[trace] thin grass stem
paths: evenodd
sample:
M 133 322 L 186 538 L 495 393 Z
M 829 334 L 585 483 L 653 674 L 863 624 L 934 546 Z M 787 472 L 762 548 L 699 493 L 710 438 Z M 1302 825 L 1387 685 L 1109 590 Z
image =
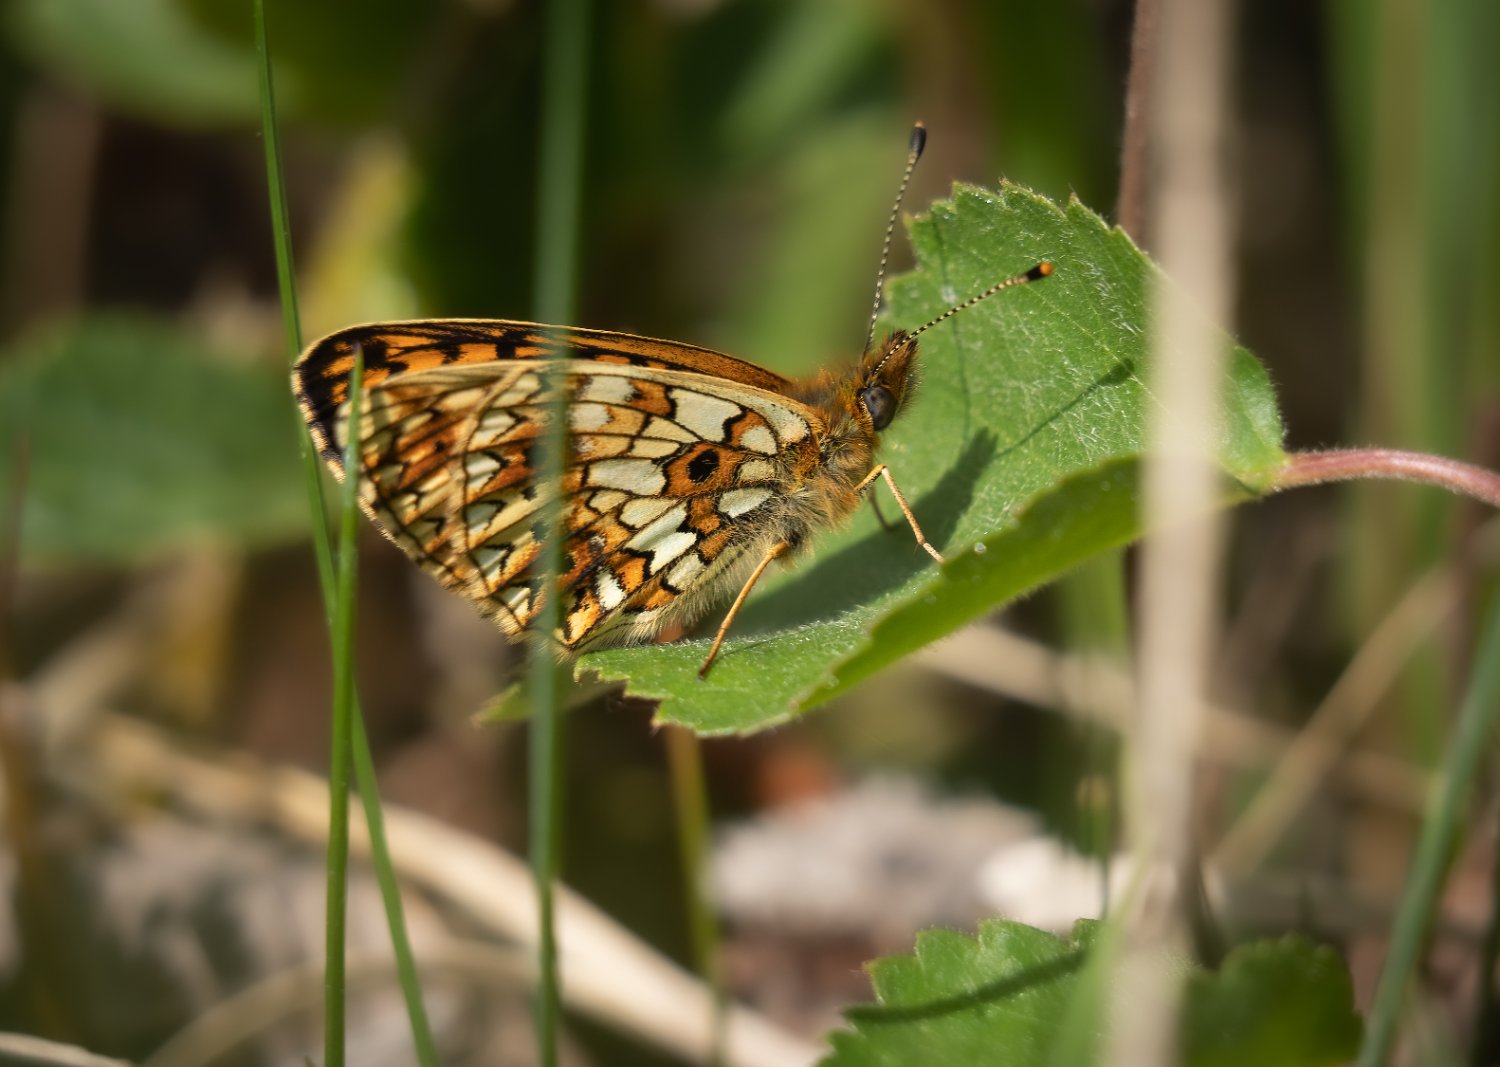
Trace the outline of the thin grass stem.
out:
M 687 904 L 689 930 L 696 969 L 710 991 L 712 1000 L 710 1067 L 724 1063 L 726 1052 L 726 1000 L 720 964 L 719 928 L 708 899 L 704 879 L 710 825 L 709 804 L 700 739 L 690 730 L 668 726 L 664 734 L 675 811 L 684 899 Z
M 332 633 L 333 693 L 329 788 L 329 834 L 326 852 L 327 875 L 326 886 L 324 1041 L 326 1067 L 342 1067 L 345 1061 L 345 1021 L 346 982 L 345 955 L 349 837 L 348 810 L 352 710 L 354 690 L 354 617 L 357 552 L 357 498 L 360 436 L 357 429 L 362 419 L 363 354 L 356 349 L 350 380 L 350 428 L 344 454 L 345 475 L 339 502 L 339 537 Z
M 546 6 L 541 127 L 538 169 L 538 228 L 535 254 L 536 318 L 542 322 L 564 323 L 574 319 L 584 144 L 589 7 L 586 0 L 556 0 Z M 544 535 L 539 563 L 544 591 L 533 627 L 542 636 L 533 648 L 529 674 L 533 711 L 530 730 L 530 849 L 538 912 L 536 1020 L 539 1064 L 552 1067 L 557 1063 L 557 1031 L 560 1011 L 553 889 L 561 868 L 563 737 L 561 714 L 561 674 L 546 644 L 557 629 L 562 615 L 555 588 L 563 566 L 560 493 L 543 510 Z M 538 476 L 539 484 L 560 484 L 565 460 L 566 439 L 561 374 L 548 374 L 549 417 L 542 442 Z
M 418 1063 L 425 1067 L 437 1067 L 438 1061 L 407 930 L 396 875 L 384 829 L 378 786 L 355 688 L 350 687 L 353 765 L 369 831 L 372 862 L 381 894 Z M 275 106 L 264 0 L 255 0 L 254 8 L 263 137 L 281 306 L 288 350 L 294 360 L 301 348 L 301 331 Z M 321 476 L 309 436 L 304 429 L 298 432 L 304 478 L 312 520 L 313 540 L 326 619 L 332 632 L 335 618 L 336 582 Z M 347 666 L 352 678 L 352 662 Z
M 1472 1033 L 1469 1063 L 1475 1067 L 1487 1067 L 1495 1060 L 1491 1051 L 1496 1034 L 1500 1032 L 1500 1015 L 1496 1002 L 1497 990 L 1496 969 L 1500 962 L 1500 853 L 1491 841 L 1490 913 L 1481 945 L 1478 987 L 1475 997 L 1475 1020 Z
M 1357 1067 L 1379 1067 L 1387 1062 L 1395 1041 L 1411 976 L 1428 938 L 1439 897 L 1464 822 L 1469 796 L 1500 717 L 1500 596 L 1493 597 L 1458 717 L 1455 735 L 1448 749 L 1433 799 L 1419 837 L 1407 885 L 1399 905 L 1390 948 L 1369 1016 Z
M 271 68 L 268 29 L 265 16 L 265 0 L 255 0 L 254 10 L 258 64 L 262 135 L 268 178 L 268 191 L 281 309 L 288 350 L 295 355 L 302 349 L 300 315 L 296 296 L 289 219 L 282 168 L 273 77 Z M 314 517 L 321 523 L 323 515 L 321 511 Z

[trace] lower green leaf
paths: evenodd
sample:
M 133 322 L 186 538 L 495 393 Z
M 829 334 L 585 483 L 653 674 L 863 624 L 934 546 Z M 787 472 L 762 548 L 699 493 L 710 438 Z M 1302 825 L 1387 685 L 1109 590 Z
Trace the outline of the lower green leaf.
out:
M 1230 954 L 1217 974 L 1195 973 L 1188 982 L 1185 1009 L 1185 1062 L 1196 1067 L 1261 1067 L 1266 1064 L 1313 1067 L 1345 1063 L 1357 1053 L 1363 1027 L 1352 1006 L 1352 984 L 1344 963 L 1330 948 L 1312 945 L 1296 936 L 1244 945 Z
M 1049 1064 L 1063 1047 L 1077 1047 L 1075 1000 L 1080 994 L 1097 924 L 1082 922 L 1069 939 L 1014 922 L 993 920 L 981 924 L 977 939 L 940 929 L 920 934 L 913 956 L 881 959 L 869 965 L 877 1003 L 848 1011 L 851 1030 L 830 1035 L 832 1051 L 821 1067 L 894 1067 L 912 1064 L 1005 1064 L 1009 1067 Z M 1283 1067 L 1321 1067 L 1345 1061 L 1356 1053 L 1360 1032 L 1347 971 L 1335 953 L 1297 937 L 1246 945 L 1232 952 L 1217 974 L 1195 969 L 1188 976 L 1181 1020 L 1182 1063 L 1190 1067 L 1234 1067 L 1273 1064 Z M 1102 1035 L 1108 1022 L 1097 1018 L 1092 1028 Z

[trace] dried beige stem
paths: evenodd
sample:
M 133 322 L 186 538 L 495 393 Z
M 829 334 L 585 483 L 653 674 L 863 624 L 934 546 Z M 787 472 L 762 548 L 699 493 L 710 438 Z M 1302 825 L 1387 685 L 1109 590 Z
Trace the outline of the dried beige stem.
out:
M 1198 751 L 1212 648 L 1221 538 L 1215 505 L 1218 474 L 1214 446 L 1225 342 L 1213 323 L 1228 321 L 1231 288 L 1230 215 L 1222 166 L 1231 6 L 1228 0 L 1160 0 L 1146 152 L 1154 184 L 1148 189 L 1154 246 L 1171 284 L 1157 284 L 1152 307 L 1153 357 L 1148 385 L 1156 402 L 1149 437 L 1143 489 L 1144 527 L 1149 531 L 1141 561 L 1138 713 L 1126 734 L 1126 836 L 1144 880 L 1126 895 L 1122 949 L 1114 986 L 1129 1001 L 1115 1004 L 1104 1062 L 1166 1065 L 1175 1062 L 1179 985 L 1177 969 L 1165 966 L 1163 953 L 1185 947 L 1184 894 L 1191 857 L 1194 755 Z
M 1136 704 L 1136 681 L 1127 669 L 1107 657 L 1061 653 L 1035 641 L 995 627 L 972 627 L 928 648 L 916 657 L 917 663 L 946 676 L 1003 696 L 1091 720 L 1113 729 L 1123 729 Z M 1346 743 L 1334 749 L 1323 748 L 1318 776 L 1321 785 L 1334 776 L 1340 788 L 1371 803 L 1393 806 L 1412 813 L 1423 809 L 1431 777 L 1406 761 L 1376 751 L 1350 750 Z M 1209 702 L 1205 706 L 1205 717 L 1197 758 L 1225 766 L 1258 771 L 1277 764 L 1298 743 L 1299 733 L 1234 708 Z
M 564 1000 L 572 1007 L 695 1062 L 708 1062 L 711 1048 L 712 994 L 701 982 L 661 956 L 584 899 L 559 886 L 556 913 Z M 268 821 L 290 835 L 318 845 L 326 839 L 327 784 L 320 778 L 294 769 L 252 766 L 243 761 L 213 760 L 180 752 L 153 728 L 111 714 L 96 722 L 94 735 L 103 767 L 120 784 L 166 791 L 186 807 L 223 817 Z M 529 946 L 537 936 L 532 877 L 525 863 L 496 846 L 414 811 L 387 802 L 383 807 L 389 846 L 400 876 L 459 907 L 482 928 Z M 728 1014 L 726 1065 L 803 1067 L 816 1061 L 821 1051 L 748 1009 L 734 1006 Z M 351 852 L 368 854 L 368 842 L 360 822 L 351 827 Z

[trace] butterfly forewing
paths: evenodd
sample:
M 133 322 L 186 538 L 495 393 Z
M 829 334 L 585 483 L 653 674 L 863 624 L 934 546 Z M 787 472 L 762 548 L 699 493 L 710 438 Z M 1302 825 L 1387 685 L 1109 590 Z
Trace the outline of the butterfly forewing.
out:
M 543 326 L 527 322 L 475 319 L 432 319 L 368 324 L 346 328 L 317 341 L 300 357 L 294 372 L 294 387 L 304 414 L 323 454 L 332 462 L 339 460 L 329 430 L 340 405 L 347 399 L 348 380 L 356 349 L 361 352 L 366 386 L 373 387 L 391 376 L 443 366 L 478 364 L 500 361 L 568 358 L 623 365 L 672 369 L 721 378 L 775 393 L 783 393 L 790 384 L 785 378 L 745 361 L 708 349 L 617 332 Z
M 689 622 L 763 550 L 765 523 L 755 521 L 817 464 L 818 416 L 784 392 L 785 379 L 731 357 L 685 345 L 599 331 L 544 330 L 531 324 L 454 320 L 355 327 L 318 342 L 298 364 L 297 381 L 304 410 L 326 455 L 342 449 L 347 419 L 347 377 L 356 344 L 365 352 L 367 397 L 360 433 L 361 502 L 389 537 L 440 581 L 472 599 L 511 635 L 524 631 L 539 610 L 543 588 L 538 576 L 542 507 L 556 489 L 538 480 L 535 448 L 552 405 L 544 384 L 554 374 L 565 392 L 569 452 L 561 487 L 564 499 L 563 625 L 557 639 L 571 648 L 647 636 L 669 618 Z

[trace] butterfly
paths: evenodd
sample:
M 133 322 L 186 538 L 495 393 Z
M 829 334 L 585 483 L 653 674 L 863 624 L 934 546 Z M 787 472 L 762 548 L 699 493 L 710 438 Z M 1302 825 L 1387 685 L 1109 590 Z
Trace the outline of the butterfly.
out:
M 356 438 L 360 504 L 381 531 L 441 584 L 471 600 L 511 638 L 528 634 L 548 594 L 560 597 L 556 643 L 571 652 L 650 639 L 670 626 L 686 627 L 738 590 L 698 673 L 706 675 L 749 592 L 772 563 L 803 548 L 817 532 L 844 524 L 875 480 L 884 479 L 920 546 L 941 563 L 887 467 L 874 460 L 879 438 L 913 392 L 918 335 L 993 294 L 1050 275 L 1049 261 L 996 284 L 912 332 L 897 331 L 874 344 L 883 280 L 901 200 L 926 138 L 918 123 L 886 232 L 864 355 L 853 366 L 796 382 L 735 357 L 689 344 L 613 332 L 504 320 L 440 319 L 357 324 L 309 345 L 293 367 L 292 385 L 315 445 L 340 480 L 348 438 Z M 540 441 L 560 391 L 569 445 L 559 484 L 538 477 Z M 562 567 L 552 591 L 539 569 L 549 504 L 561 494 Z M 350 427 L 349 379 L 358 353 L 363 365 L 360 424 Z

